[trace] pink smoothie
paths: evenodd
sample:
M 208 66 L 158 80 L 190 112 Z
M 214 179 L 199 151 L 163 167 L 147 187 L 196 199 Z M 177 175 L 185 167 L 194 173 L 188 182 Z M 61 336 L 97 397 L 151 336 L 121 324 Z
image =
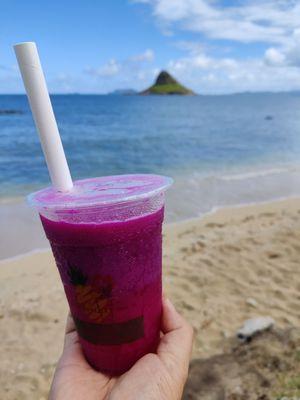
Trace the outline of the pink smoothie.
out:
M 50 242 L 64 288 L 86 358 L 94 368 L 111 375 L 118 375 L 128 370 L 139 358 L 148 353 L 156 351 L 160 332 L 162 286 L 161 282 L 162 266 L 162 226 L 164 211 L 162 193 L 155 192 L 150 203 L 142 188 L 142 182 L 151 178 L 140 178 L 140 185 L 136 186 L 134 197 L 127 196 L 126 203 L 131 211 L 123 212 L 124 204 L 114 203 L 93 205 L 92 212 L 84 205 L 78 214 L 78 201 L 75 208 L 71 208 L 72 200 L 66 210 L 57 212 L 56 218 L 51 218 L 51 211 L 40 211 L 41 220 L 46 234 Z M 115 192 L 110 187 L 108 195 L 116 196 L 118 201 L 123 194 Z M 123 181 L 123 185 L 133 187 L 127 181 Z M 135 194 L 142 192 L 140 200 Z M 102 199 L 105 191 L 106 185 L 100 196 Z

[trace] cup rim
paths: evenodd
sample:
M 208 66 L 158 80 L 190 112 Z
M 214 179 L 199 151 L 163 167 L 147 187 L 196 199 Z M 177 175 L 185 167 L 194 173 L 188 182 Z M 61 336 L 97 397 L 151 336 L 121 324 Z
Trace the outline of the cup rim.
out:
M 165 192 L 173 183 L 173 179 L 167 176 L 152 174 L 126 174 L 122 175 L 115 175 L 83 179 L 74 181 L 74 188 L 72 191 L 63 193 L 55 191 L 54 187 L 48 187 L 32 193 L 27 196 L 27 201 L 30 206 L 38 210 L 61 211 L 73 209 L 88 209 L 96 207 L 115 205 L 123 205 L 135 202 L 143 201 Z M 99 189 L 99 193 L 97 198 L 97 192 L 94 196 L 85 194 L 84 190 L 79 192 L 75 190 L 79 188 L 91 187 L 97 183 L 107 185 L 116 182 L 122 183 L 123 179 L 125 187 L 119 190 L 117 189 Z M 126 179 L 133 184 L 126 189 Z M 112 194 L 110 192 L 105 200 L 105 195 L 110 190 L 118 191 Z M 140 185 L 139 188 L 134 186 L 138 181 Z M 145 183 L 145 187 L 143 191 L 143 180 Z M 49 199 L 47 202 L 47 195 Z M 125 193 L 120 192 L 123 190 Z

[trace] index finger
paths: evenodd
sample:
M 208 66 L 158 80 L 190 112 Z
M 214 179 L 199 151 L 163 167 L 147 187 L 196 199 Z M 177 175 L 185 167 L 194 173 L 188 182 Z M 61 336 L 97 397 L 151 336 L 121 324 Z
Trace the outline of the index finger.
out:
M 161 328 L 164 335 L 161 340 L 158 349 L 158 354 L 162 360 L 169 363 L 172 360 L 188 368 L 189 360 L 191 355 L 193 340 L 193 330 L 191 326 L 176 310 L 172 303 L 168 299 L 164 299 L 163 302 L 162 327 Z

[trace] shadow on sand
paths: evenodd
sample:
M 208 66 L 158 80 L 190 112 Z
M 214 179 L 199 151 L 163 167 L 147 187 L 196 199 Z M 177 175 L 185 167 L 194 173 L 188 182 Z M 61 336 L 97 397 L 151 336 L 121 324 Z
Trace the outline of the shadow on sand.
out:
M 279 399 L 284 396 L 300 396 L 300 330 L 293 328 L 283 331 L 276 329 L 263 333 L 252 339 L 251 343 L 240 343 L 235 339 L 228 339 L 224 345 L 224 354 L 205 359 L 195 359 L 191 362 L 189 377 L 185 388 L 183 400 L 192 400 L 274 400 Z

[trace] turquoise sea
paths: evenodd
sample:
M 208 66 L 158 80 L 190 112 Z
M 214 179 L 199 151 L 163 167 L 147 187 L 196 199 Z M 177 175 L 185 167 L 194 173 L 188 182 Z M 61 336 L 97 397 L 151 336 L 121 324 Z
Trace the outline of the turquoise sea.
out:
M 170 194 L 170 213 L 176 219 L 199 215 L 219 206 L 237 204 L 250 203 L 295 195 L 300 193 L 298 176 L 300 171 L 300 94 L 246 94 L 219 96 L 165 96 L 69 95 L 53 95 L 52 100 L 67 156 L 74 179 L 103 175 L 141 172 L 166 174 L 175 178 L 176 183 Z M 26 97 L 22 95 L 1 95 L 0 100 L 0 110 L 17 110 L 16 114 L 0 114 L 0 196 L 2 200 L 23 196 L 33 190 L 49 185 L 49 178 Z

